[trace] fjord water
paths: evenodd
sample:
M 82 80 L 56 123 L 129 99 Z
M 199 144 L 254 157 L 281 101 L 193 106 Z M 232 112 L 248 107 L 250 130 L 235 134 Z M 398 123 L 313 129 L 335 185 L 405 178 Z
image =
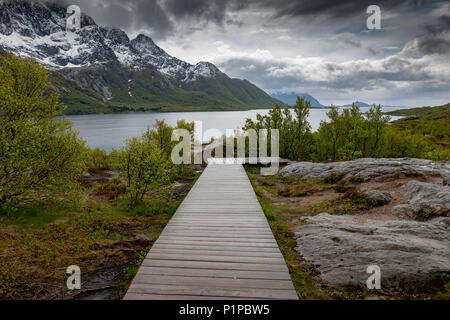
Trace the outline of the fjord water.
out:
M 74 124 L 74 129 L 79 131 L 81 137 L 87 141 L 88 145 L 92 148 L 98 148 L 109 151 L 122 146 L 125 139 L 141 136 L 148 126 L 152 126 L 157 120 L 165 120 L 167 124 L 174 126 L 178 120 L 195 121 L 202 121 L 203 128 L 203 132 L 209 129 L 216 129 L 225 134 L 226 129 L 239 129 L 243 127 L 247 118 L 256 119 L 257 113 L 266 114 L 270 111 L 265 109 L 263 110 L 235 111 L 213 112 L 184 112 L 162 113 L 128 113 L 67 116 Z M 314 131 L 318 129 L 321 120 L 327 120 L 327 109 L 311 109 L 310 114 L 309 121 Z M 213 136 L 219 136 L 212 132 L 204 135 L 204 140 L 207 141 Z M 384 107 L 382 111 L 390 111 L 399 108 Z M 367 110 L 362 109 L 363 113 Z M 399 117 L 391 117 L 395 119 Z

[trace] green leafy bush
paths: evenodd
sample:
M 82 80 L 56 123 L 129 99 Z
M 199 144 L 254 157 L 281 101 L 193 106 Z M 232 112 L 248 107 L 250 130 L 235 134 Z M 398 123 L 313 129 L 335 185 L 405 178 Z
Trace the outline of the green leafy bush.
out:
M 118 163 L 120 171 L 120 175 L 127 181 L 127 189 L 130 200 L 131 206 L 135 207 L 138 203 L 143 201 L 146 193 L 155 190 L 163 189 L 170 181 L 170 174 L 172 167 L 171 163 L 163 151 L 159 148 L 157 144 L 141 138 L 133 138 L 126 141 L 126 146 L 121 149 L 118 154 Z
M 111 170 L 113 166 L 113 161 L 112 157 L 105 151 L 97 148 L 95 149 L 89 149 L 87 150 L 86 159 L 86 166 L 89 172 L 91 173 L 95 173 L 104 170 Z
M 78 133 L 72 129 L 71 122 L 62 118 L 57 118 L 65 108 L 58 101 L 58 95 L 50 91 L 49 72 L 39 65 L 32 59 L 25 59 L 9 54 L 0 57 L 0 202 L 0 206 L 7 205 L 12 205 L 18 202 L 45 196 L 47 189 L 53 186 L 71 184 L 81 175 L 84 165 L 83 161 L 85 150 L 84 142 L 78 137 Z

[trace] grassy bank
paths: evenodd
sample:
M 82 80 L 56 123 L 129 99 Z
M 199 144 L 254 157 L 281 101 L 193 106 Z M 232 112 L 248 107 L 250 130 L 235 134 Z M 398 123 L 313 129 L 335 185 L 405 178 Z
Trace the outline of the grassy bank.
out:
M 450 103 L 445 105 L 433 107 L 426 107 L 400 110 L 389 112 L 388 114 L 393 115 L 404 116 L 405 118 L 398 120 L 393 123 L 393 126 L 400 129 L 423 137 L 427 144 L 440 151 L 444 156 L 442 160 L 450 160 Z

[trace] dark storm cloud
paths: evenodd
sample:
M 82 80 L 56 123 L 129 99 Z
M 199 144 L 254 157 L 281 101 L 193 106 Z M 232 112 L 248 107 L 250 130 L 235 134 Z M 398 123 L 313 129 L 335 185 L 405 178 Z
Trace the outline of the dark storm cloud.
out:
M 417 41 L 418 50 L 425 54 L 450 54 L 450 15 L 441 15 L 437 20 L 437 24 L 428 25 L 425 27 L 426 33 L 418 38 Z
M 79 5 L 82 11 L 93 18 L 99 25 L 112 26 L 120 28 L 128 32 L 143 30 L 148 30 L 155 39 L 163 39 L 171 35 L 174 31 L 174 23 L 169 17 L 165 11 L 160 5 L 157 0 L 132 0 L 128 1 L 114 0 L 49 0 L 46 2 L 54 2 L 65 5 L 69 5 L 74 4 Z
M 286 0 L 274 1 L 262 0 L 262 6 L 273 8 L 277 11 L 276 17 L 296 16 L 319 15 L 325 15 L 336 18 L 343 18 L 351 16 L 364 14 L 368 6 L 373 5 L 377 5 L 384 9 L 391 9 L 404 4 L 411 6 L 417 6 L 422 4 L 420 2 L 409 0 L 386 0 L 382 1 L 366 0 L 360 0 L 356 1 L 352 0 L 342 0 L 338 1 L 332 0 L 306 0 L 300 1 Z M 422 1 L 425 2 L 432 2 L 430 1 Z
M 164 5 L 165 9 L 177 19 L 193 18 L 197 20 L 201 20 L 207 22 L 212 21 L 222 26 L 225 20 L 227 11 L 229 10 L 230 1 L 216 0 L 186 0 L 182 1 L 176 0 L 165 0 Z
M 410 7 L 419 7 L 434 2 L 431 0 L 418 1 L 412 0 L 359 0 L 357 1 L 351 0 L 275 0 L 178 0 L 167 0 L 163 2 L 165 7 L 170 13 L 179 18 L 184 18 L 189 17 L 199 19 L 203 19 L 221 24 L 225 21 L 226 13 L 233 12 L 238 12 L 250 8 L 271 10 L 276 18 L 316 15 L 324 15 L 336 18 L 340 18 L 365 14 L 367 7 L 374 4 L 378 5 L 382 8 L 388 10 L 402 5 L 406 5 Z
M 184 22 L 200 24 L 214 23 L 220 26 L 229 25 L 243 26 L 244 22 L 230 17 L 230 14 L 238 13 L 248 9 L 271 11 L 272 20 L 293 17 L 303 17 L 319 15 L 323 15 L 333 18 L 344 18 L 365 15 L 366 8 L 370 5 L 375 4 L 379 5 L 383 10 L 390 9 L 403 5 L 411 7 L 421 7 L 434 1 L 392 0 L 375 1 L 371 0 L 345 0 L 341 1 L 331 0 L 208 0 L 129 0 L 125 1 L 117 0 L 69 0 L 70 4 L 78 4 L 90 15 L 103 24 L 113 25 L 123 28 L 128 31 L 132 30 L 150 28 L 158 32 L 158 38 L 164 38 L 174 32 L 174 23 L 180 24 Z

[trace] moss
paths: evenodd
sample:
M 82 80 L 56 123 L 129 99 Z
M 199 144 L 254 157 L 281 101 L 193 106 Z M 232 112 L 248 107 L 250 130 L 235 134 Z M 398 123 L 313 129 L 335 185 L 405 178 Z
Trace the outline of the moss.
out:
M 357 187 L 348 181 L 350 180 L 342 180 L 338 182 L 335 187 L 335 190 L 340 193 L 344 193 L 351 190 L 355 190 L 356 188 Z
M 343 173 L 339 173 L 335 172 L 336 173 L 333 173 L 324 178 L 324 182 L 327 183 L 331 184 L 335 184 L 337 183 L 345 177 L 346 173 L 342 172 Z

